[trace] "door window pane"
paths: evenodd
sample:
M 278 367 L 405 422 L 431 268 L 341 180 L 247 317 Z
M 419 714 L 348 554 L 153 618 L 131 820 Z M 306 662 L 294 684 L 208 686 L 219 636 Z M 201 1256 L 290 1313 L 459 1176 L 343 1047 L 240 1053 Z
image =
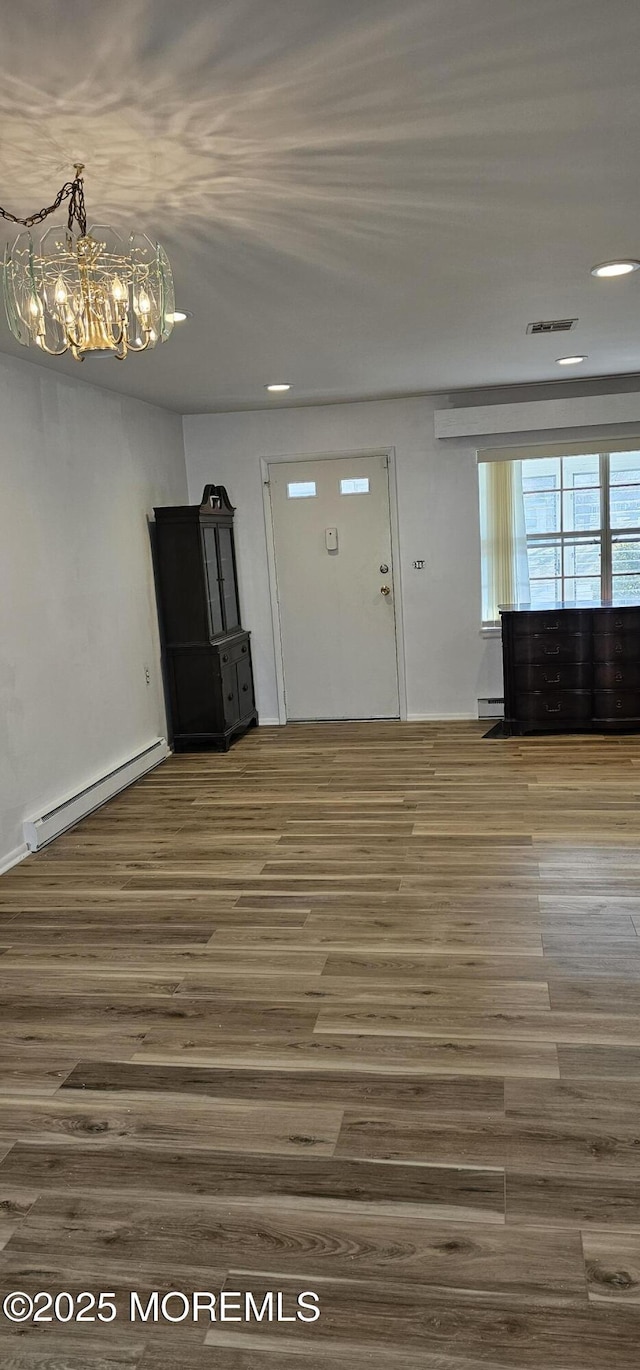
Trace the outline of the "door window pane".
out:
M 369 478 L 348 478 L 340 480 L 340 493 L 343 495 L 360 494 L 369 493 Z
M 287 487 L 288 499 L 316 497 L 316 481 L 299 481 L 297 482 L 288 482 Z

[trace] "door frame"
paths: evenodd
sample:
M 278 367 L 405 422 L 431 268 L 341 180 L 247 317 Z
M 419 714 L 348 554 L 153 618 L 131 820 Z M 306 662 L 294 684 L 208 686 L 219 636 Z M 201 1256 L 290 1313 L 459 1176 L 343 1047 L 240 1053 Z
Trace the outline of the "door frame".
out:
M 387 462 L 392 568 L 393 573 L 395 641 L 400 721 L 407 721 L 407 703 L 404 624 L 399 546 L 400 542 L 395 447 L 349 449 L 337 451 L 279 455 L 260 458 L 265 524 L 267 555 L 278 707 L 278 721 L 282 726 L 287 722 L 284 667 L 280 611 L 277 581 L 275 539 L 270 481 L 270 468 L 275 465 L 335 460 L 363 457 L 385 457 Z

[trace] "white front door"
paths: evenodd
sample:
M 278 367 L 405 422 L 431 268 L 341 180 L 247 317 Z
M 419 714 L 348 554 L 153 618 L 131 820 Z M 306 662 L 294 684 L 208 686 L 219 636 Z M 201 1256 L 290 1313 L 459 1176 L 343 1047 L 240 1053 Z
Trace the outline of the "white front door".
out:
M 377 455 L 270 464 L 269 472 L 287 718 L 293 720 L 398 717 L 399 709 L 387 457 Z

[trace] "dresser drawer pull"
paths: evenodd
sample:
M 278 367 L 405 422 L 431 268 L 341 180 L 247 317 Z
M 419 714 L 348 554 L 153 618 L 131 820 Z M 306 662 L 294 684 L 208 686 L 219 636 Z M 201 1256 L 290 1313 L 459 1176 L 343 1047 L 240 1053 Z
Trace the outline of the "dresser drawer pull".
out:
M 615 674 L 614 679 L 618 682 L 622 682 L 623 680 L 623 672 L 619 671 L 618 670 Z
M 543 648 L 544 654 L 550 656 L 559 655 L 560 651 L 560 646 L 559 644 L 553 647 L 547 647 Z
M 224 654 L 222 657 L 222 661 L 223 663 L 227 663 L 229 659 L 228 654 Z
M 247 646 L 246 644 L 242 646 L 242 653 L 246 653 L 247 651 Z
M 228 701 L 232 701 L 234 697 L 234 693 L 233 692 L 229 692 L 227 697 L 228 699 Z
M 617 619 L 614 619 L 614 627 L 616 628 L 620 628 L 624 627 L 623 620 L 619 618 L 615 618 Z
M 618 655 L 622 653 L 623 649 L 623 645 L 621 643 L 617 643 L 614 647 L 614 652 Z
M 248 684 L 244 684 L 242 688 L 243 692 L 247 692 L 249 689 L 249 688 Z
M 544 623 L 544 631 L 558 631 L 560 627 L 559 621 L 556 621 L 552 623 Z
M 543 677 L 545 683 L 550 684 L 560 684 L 560 674 L 558 673 L 552 677 L 545 673 Z
M 620 710 L 623 706 L 623 701 L 619 699 L 617 700 L 616 701 L 616 709 Z
M 557 713 L 561 712 L 562 706 L 561 702 L 555 706 L 552 706 L 548 704 L 545 707 L 547 713 Z

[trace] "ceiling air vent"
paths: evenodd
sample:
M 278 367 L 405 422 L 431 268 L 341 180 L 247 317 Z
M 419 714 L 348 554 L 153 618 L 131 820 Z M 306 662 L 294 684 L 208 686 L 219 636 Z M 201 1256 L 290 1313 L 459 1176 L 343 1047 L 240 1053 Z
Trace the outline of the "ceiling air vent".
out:
M 536 321 L 528 324 L 526 330 L 527 334 L 547 334 L 564 333 L 573 330 L 578 322 L 577 318 L 571 319 L 563 319 Z

